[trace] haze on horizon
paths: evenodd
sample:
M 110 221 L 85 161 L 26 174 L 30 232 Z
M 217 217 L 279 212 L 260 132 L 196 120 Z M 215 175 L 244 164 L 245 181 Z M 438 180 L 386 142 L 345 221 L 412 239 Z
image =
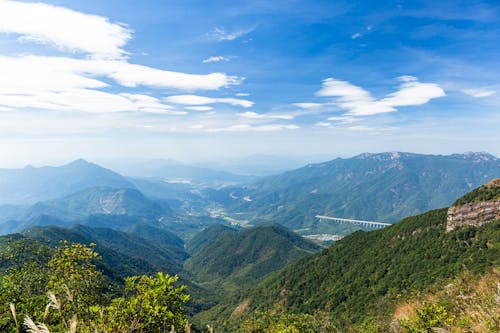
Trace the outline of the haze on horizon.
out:
M 62 164 L 80 158 L 101 163 L 127 160 L 174 159 L 190 163 L 236 160 L 256 154 L 290 156 L 311 160 L 321 157 L 348 157 L 364 152 L 401 151 L 442 154 L 484 151 L 500 156 L 500 93 L 500 46 L 498 42 L 500 27 L 500 4 L 493 0 L 449 2 L 421 1 L 400 2 L 296 1 L 284 5 L 263 1 L 167 1 L 68 1 L 20 1 L 0 0 L 0 141 L 1 167 L 20 167 L 26 165 Z

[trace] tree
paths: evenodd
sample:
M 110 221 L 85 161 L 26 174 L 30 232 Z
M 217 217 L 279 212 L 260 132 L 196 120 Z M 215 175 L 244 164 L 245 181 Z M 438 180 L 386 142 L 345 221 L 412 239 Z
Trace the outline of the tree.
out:
M 49 292 L 51 301 L 50 306 L 58 310 L 57 313 L 62 321 L 66 325 L 76 314 L 78 318 L 87 322 L 91 319 L 91 313 L 90 308 L 99 303 L 104 285 L 102 272 L 98 271 L 94 263 L 102 258 L 94 251 L 94 244 L 90 244 L 90 247 L 76 243 L 69 245 L 68 242 L 64 242 L 62 247 L 59 247 L 49 263 L 50 277 L 46 287 Z
M 113 300 L 111 305 L 104 309 L 106 325 L 112 332 L 165 332 L 174 327 L 182 330 L 187 324 L 187 320 L 184 314 L 184 306 L 190 295 L 182 293 L 186 287 L 182 285 L 177 287 L 173 284 L 178 281 L 178 276 L 171 276 L 159 272 L 154 278 L 146 276 L 136 277 L 130 277 L 126 279 L 126 296 Z

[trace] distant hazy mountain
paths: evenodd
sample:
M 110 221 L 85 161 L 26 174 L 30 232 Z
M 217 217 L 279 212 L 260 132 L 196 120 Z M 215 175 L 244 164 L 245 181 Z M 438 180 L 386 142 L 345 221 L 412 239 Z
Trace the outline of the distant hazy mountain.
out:
M 421 213 L 431 209 L 448 206 L 458 197 L 492 178 L 500 177 L 500 159 L 486 153 L 469 153 L 444 156 L 391 152 L 393 153 L 364 154 L 348 159 L 339 158 L 328 162 L 308 165 L 302 168 L 266 178 L 251 185 L 240 187 L 233 187 L 210 193 L 213 198 L 228 208 L 230 212 L 245 213 L 244 217 L 254 222 L 271 221 L 296 229 L 309 228 L 311 233 L 331 228 L 326 225 L 318 225 L 315 215 L 319 214 L 339 217 L 388 222 L 393 222 L 404 217 Z
M 132 224 L 142 221 L 158 221 L 172 214 L 170 207 L 165 202 L 148 198 L 137 190 L 129 188 L 121 189 L 106 187 L 92 187 L 62 198 L 37 203 L 31 206 L 14 208 L 7 205 L 5 214 L 1 217 L 10 219 L 0 224 L 0 233 L 6 233 L 15 232 L 34 225 L 53 225 L 68 226 L 77 222 L 89 225 L 111 227 L 116 220 L 116 229 L 120 229 Z
M 323 161 L 328 158 L 324 156 L 284 156 L 274 155 L 256 154 L 232 161 L 220 162 L 214 162 L 208 164 L 210 167 L 235 173 L 245 175 L 267 176 L 281 173 L 298 168 L 312 162 Z
M 216 170 L 204 167 L 189 165 L 171 160 L 153 160 L 141 163 L 123 163 L 115 167 L 122 173 L 135 178 L 157 179 L 170 184 L 182 184 L 200 187 L 221 187 L 238 184 L 247 183 L 256 179 L 256 177 L 250 176 L 245 176 L 229 172 Z
M 185 264 L 185 269 L 192 274 L 197 281 L 217 283 L 223 279 L 226 288 L 231 289 L 237 286 L 243 287 L 257 281 L 266 275 L 279 269 L 290 263 L 319 250 L 319 246 L 303 238 L 291 231 L 281 226 L 274 224 L 256 227 L 251 229 L 236 230 L 216 225 L 210 227 L 188 242 L 187 247 L 192 250 L 191 257 Z M 206 235 L 215 236 L 211 241 L 207 241 Z
M 33 204 L 40 201 L 45 201 L 65 196 L 90 187 L 101 186 L 106 186 L 118 188 L 134 188 L 134 185 L 118 174 L 110 170 L 84 160 L 77 160 L 69 164 L 57 167 L 43 167 L 37 168 L 30 166 L 21 169 L 0 169 L 0 204 Z

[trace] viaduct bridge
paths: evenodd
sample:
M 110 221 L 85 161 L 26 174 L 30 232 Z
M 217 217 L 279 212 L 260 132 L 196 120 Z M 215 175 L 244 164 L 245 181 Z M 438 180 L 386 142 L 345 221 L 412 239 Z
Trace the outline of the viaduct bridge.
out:
M 380 229 L 392 225 L 388 223 L 387 223 L 360 220 L 349 219 L 319 215 L 314 216 L 320 220 L 324 220 L 331 221 L 338 223 L 348 223 L 362 226 L 372 228 Z

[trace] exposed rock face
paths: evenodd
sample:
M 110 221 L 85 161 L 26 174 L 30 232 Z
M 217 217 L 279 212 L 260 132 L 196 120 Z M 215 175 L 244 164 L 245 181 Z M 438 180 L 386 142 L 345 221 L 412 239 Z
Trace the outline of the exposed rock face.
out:
M 491 201 L 468 203 L 461 206 L 454 206 L 449 208 L 447 222 L 446 230 L 450 231 L 458 227 L 465 226 L 480 226 L 486 223 L 500 219 L 500 200 Z
M 465 226 L 480 226 L 486 223 L 500 219 L 500 200 L 497 195 L 493 195 L 490 200 L 466 203 L 462 205 L 449 207 L 448 213 L 446 230 L 450 231 L 458 227 Z M 492 188 L 500 188 L 500 177 L 492 180 L 477 190 Z

